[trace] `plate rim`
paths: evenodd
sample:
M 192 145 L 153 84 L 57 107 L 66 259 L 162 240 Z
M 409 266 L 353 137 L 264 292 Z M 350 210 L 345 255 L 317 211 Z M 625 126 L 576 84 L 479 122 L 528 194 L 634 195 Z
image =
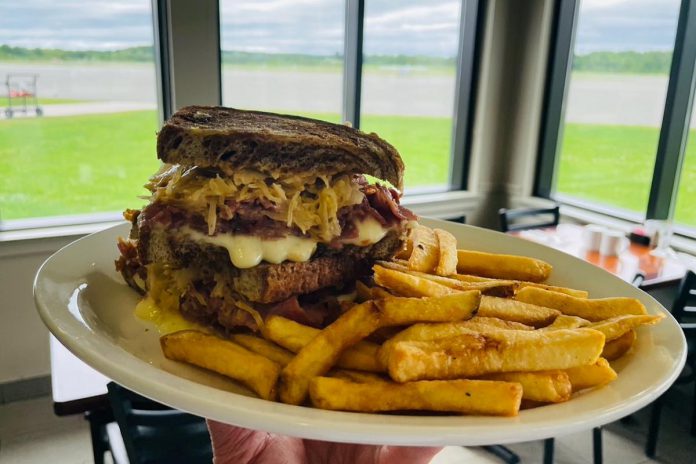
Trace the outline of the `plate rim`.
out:
M 502 444 L 559 436 L 557 423 L 535 424 L 533 430 L 508 431 L 508 424 L 521 423 L 520 417 L 506 418 L 471 416 L 446 416 L 452 422 L 471 422 L 480 419 L 476 436 L 465 440 L 461 428 L 467 429 L 470 424 L 436 424 L 428 422 L 443 422 L 443 416 L 427 416 L 372 414 L 332 411 L 272 402 L 225 391 L 187 379 L 161 369 L 115 345 L 107 348 L 118 348 L 115 352 L 107 353 L 99 335 L 75 317 L 67 320 L 54 320 L 49 301 L 45 301 L 42 284 L 48 270 L 72 249 L 98 236 L 108 236 L 118 229 L 127 227 L 126 222 L 83 237 L 61 248 L 41 265 L 34 280 L 34 300 L 42 321 L 63 345 L 78 358 L 106 376 L 144 395 L 171 406 L 223 422 L 306 438 L 344 442 L 403 445 L 469 445 Z M 599 426 L 618 419 L 648 404 L 668 389 L 676 379 L 683 368 L 686 358 L 685 338 L 680 329 L 681 348 L 675 369 L 654 388 L 647 392 L 641 392 L 631 403 L 620 408 L 612 407 L 588 417 L 573 418 L 563 428 L 563 434 Z M 140 363 L 155 380 L 163 380 L 154 387 L 148 375 L 138 376 L 126 363 L 120 364 L 115 361 L 123 359 Z M 237 397 L 234 404 L 227 404 L 223 411 L 218 401 L 229 393 Z M 657 302 L 659 310 L 667 316 L 661 323 L 678 326 L 669 312 Z M 237 412 L 246 416 L 238 422 L 230 421 L 229 412 Z M 193 411 L 189 407 L 192 394 L 201 393 L 194 400 L 200 407 Z M 479 229 L 488 233 L 497 232 L 469 225 L 456 224 L 456 227 Z M 383 423 L 371 423 L 376 418 L 390 424 L 387 429 Z M 338 424 L 340 431 L 325 426 Z M 353 428 L 357 417 L 360 424 L 359 429 Z M 291 423 L 287 423 L 289 416 L 296 419 Z M 437 225 L 442 221 L 429 221 Z M 507 430 L 501 434 L 500 426 Z M 423 428 L 430 431 L 423 434 Z

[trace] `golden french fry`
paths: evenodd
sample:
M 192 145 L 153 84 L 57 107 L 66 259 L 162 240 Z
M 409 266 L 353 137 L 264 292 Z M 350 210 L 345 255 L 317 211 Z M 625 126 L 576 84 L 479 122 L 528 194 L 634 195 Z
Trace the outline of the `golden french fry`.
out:
M 417 225 L 412 231 L 410 236 L 412 240 L 412 252 L 408 260 L 408 267 L 413 270 L 425 272 L 433 271 L 437 266 L 439 259 L 439 249 L 436 235 L 433 230 L 425 226 Z
M 594 363 L 565 369 L 568 375 L 574 392 L 588 388 L 602 386 L 611 382 L 617 377 L 617 373 L 612 369 L 607 360 L 603 358 L 599 358 Z
M 482 296 L 477 315 L 485 317 L 492 317 L 517 322 L 536 327 L 541 327 L 549 325 L 561 313 L 557 310 L 531 304 L 515 300 L 489 296 Z
M 552 269 L 550 264 L 538 259 L 523 256 L 489 253 L 460 249 L 458 252 L 458 258 L 457 271 L 461 274 L 472 274 L 487 277 L 503 279 L 509 279 L 536 282 L 541 282 L 547 279 Z
M 522 327 L 526 330 L 533 330 L 533 328 L 528 326 L 498 319 L 477 316 L 466 321 L 443 323 L 424 323 L 414 324 L 401 331 L 382 344 L 378 352 L 378 359 L 381 365 L 386 368 L 392 350 L 396 343 L 409 340 L 414 341 L 424 341 L 435 340 L 452 337 L 463 334 L 469 334 L 472 332 L 487 332 L 495 330 L 517 330 Z
M 402 249 L 396 253 L 394 258 L 400 260 L 405 260 L 406 264 L 412 253 L 413 249 L 413 243 L 411 235 L 413 230 L 412 228 L 407 238 L 404 242 Z
M 571 329 L 588 326 L 590 322 L 586 320 L 576 316 L 570 316 L 563 314 L 559 314 L 556 318 L 551 324 L 547 326 L 540 329 L 541 330 Z
M 533 371 L 562 369 L 595 363 L 604 345 L 604 335 L 600 332 L 590 329 L 581 328 L 572 330 L 540 331 L 515 331 L 503 330 L 493 331 L 484 334 L 473 332 L 435 341 L 404 341 L 396 343 L 392 349 L 388 361 L 388 370 L 391 378 L 398 382 L 404 382 L 427 379 L 445 379 L 475 377 L 491 373 Z
M 595 299 L 585 299 L 533 287 L 526 287 L 519 290 L 515 296 L 516 300 L 556 309 L 567 315 L 577 316 L 590 321 L 598 321 L 618 316 L 631 314 L 636 315 L 642 315 L 647 313 L 645 306 L 638 299 L 622 297 Z
M 434 229 L 433 231 L 436 237 L 439 249 L 439 259 L 435 271 L 436 275 L 445 276 L 456 274 L 457 270 L 457 242 L 455 237 L 450 233 L 441 229 Z
M 377 286 L 375 286 L 371 288 L 371 293 L 372 299 L 380 299 L 387 298 L 395 296 L 385 289 L 385 288 Z
M 380 313 L 380 326 L 395 326 L 406 325 L 421 322 L 448 322 L 469 319 L 475 314 L 479 306 L 481 295 L 479 291 L 468 291 L 437 297 L 412 298 L 404 297 L 392 297 L 374 301 Z
M 166 358 L 185 362 L 217 372 L 240 382 L 248 387 L 263 399 L 275 400 L 276 392 L 276 385 L 281 368 L 278 364 L 265 357 L 250 351 L 230 341 L 221 339 L 215 336 L 192 330 L 185 330 L 165 335 L 160 338 L 161 348 Z
M 378 328 L 380 323 L 379 312 L 371 301 L 354 306 L 335 321 L 324 329 L 300 350 L 290 363 L 284 367 L 281 373 L 279 385 L 279 397 L 281 401 L 290 404 L 299 405 L 305 400 L 311 378 L 326 374 L 334 365 L 344 350 L 360 341 Z
M 465 291 L 474 290 L 478 290 L 485 294 L 493 294 L 496 296 L 513 296 L 515 289 L 515 282 L 495 279 L 488 279 L 487 281 L 473 282 L 467 282 L 454 279 L 454 275 L 448 277 L 420 272 L 411 270 L 400 263 L 387 261 L 378 261 L 378 265 L 388 269 L 405 273 L 414 276 L 430 280 L 455 290 Z
M 368 301 L 366 300 L 372 299 L 372 289 L 363 282 L 358 280 L 355 284 L 356 301 L 361 302 Z
M 400 384 L 389 382 L 380 382 L 358 383 L 335 378 L 323 377 L 315 377 L 310 383 L 310 397 L 314 405 L 322 409 L 370 412 L 414 410 L 453 412 L 468 414 L 513 416 L 518 413 L 522 395 L 522 386 L 516 383 L 482 380 L 423 381 Z
M 388 382 L 389 380 L 379 375 L 372 373 L 361 371 L 345 369 L 336 369 L 331 372 L 331 377 L 359 383 L 384 382 Z
M 530 282 L 525 282 L 521 281 L 518 283 L 517 290 L 526 287 L 534 287 L 565 294 L 579 298 L 588 298 L 589 294 L 587 291 L 564 287 L 550 285 L 538 283 Z
M 606 342 L 601 356 L 609 361 L 613 361 L 619 358 L 628 352 L 633 345 L 637 337 L 636 330 L 630 330 L 621 336 L 610 341 Z
M 253 335 L 245 334 L 235 334 L 231 336 L 232 341 L 245 348 L 253 352 L 263 356 L 277 363 L 282 367 L 289 363 L 294 356 L 294 353 L 270 341 Z
M 540 288 L 561 293 L 564 293 L 581 298 L 587 298 L 589 295 L 587 291 L 533 282 L 514 280 L 507 280 L 490 278 L 465 274 L 456 274 L 448 277 L 464 282 L 471 283 L 487 283 L 492 284 L 499 282 L 512 286 L 515 292 L 519 289 L 528 286 Z
M 570 397 L 572 393 L 572 386 L 568 374 L 562 370 L 555 370 L 551 371 L 523 372 L 500 373 L 489 374 L 481 378 L 489 380 L 495 380 L 520 383 L 523 388 L 523 399 L 545 403 L 554 403 L 567 401 Z
M 600 331 L 605 334 L 606 342 L 619 338 L 627 332 L 642 325 L 654 325 L 661 321 L 665 316 L 661 314 L 659 315 L 630 315 L 618 316 L 592 323 L 586 327 Z
M 293 352 L 297 353 L 315 337 L 320 333 L 319 329 L 313 328 L 279 316 L 273 316 L 267 317 L 263 330 L 263 337 Z M 364 340 L 359 342 L 342 352 L 336 364 L 339 367 L 374 372 L 382 372 L 386 370 L 377 360 L 379 345 Z
M 373 267 L 374 273 L 374 279 L 377 284 L 390 290 L 402 296 L 410 297 L 443 296 L 454 293 L 457 291 L 446 286 L 425 278 L 412 275 L 402 272 L 376 265 Z

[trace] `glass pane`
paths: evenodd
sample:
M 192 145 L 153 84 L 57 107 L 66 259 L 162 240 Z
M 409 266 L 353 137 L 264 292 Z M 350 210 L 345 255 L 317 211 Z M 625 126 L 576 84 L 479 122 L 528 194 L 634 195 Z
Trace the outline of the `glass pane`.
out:
M 344 19 L 344 0 L 328 0 L 321 2 L 291 2 L 272 0 L 223 0 L 220 5 L 221 21 L 222 89 L 224 105 L 239 108 L 298 114 L 340 123 L 342 106 L 342 90 Z
M 104 212 L 116 212 L 139 205 L 137 196 L 147 192 L 141 186 L 158 165 L 155 152 L 155 135 L 158 123 L 150 0 L 122 0 L 117 3 L 104 1 L 90 2 L 25 0 L 24 2 L 0 2 L 0 179 L 0 219 L 7 220 Z
M 695 107 L 692 111 L 692 115 L 685 154 L 685 159 L 680 178 L 674 221 L 679 224 L 684 225 L 696 229 L 696 209 L 694 206 L 696 202 L 696 111 Z
M 647 205 L 663 113 L 679 8 L 679 0 L 621 0 L 609 2 L 601 0 L 582 0 L 580 8 L 570 83 L 566 104 L 565 120 L 556 188 L 558 194 L 644 215 Z
M 368 0 L 365 7 L 363 83 L 361 107 L 361 129 L 375 132 L 393 144 L 400 152 L 406 165 L 405 182 L 409 190 L 433 187 L 445 188 L 449 182 L 450 147 L 454 104 L 455 77 L 459 30 L 460 2 L 436 0 L 426 3 L 419 1 Z

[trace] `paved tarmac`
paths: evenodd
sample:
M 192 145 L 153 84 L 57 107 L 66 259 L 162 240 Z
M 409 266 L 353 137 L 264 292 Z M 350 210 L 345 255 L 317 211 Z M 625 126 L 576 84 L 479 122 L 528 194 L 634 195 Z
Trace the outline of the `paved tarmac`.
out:
M 92 100 L 89 104 L 47 105 L 44 112 L 46 117 L 76 114 L 92 114 L 156 108 L 156 90 L 154 66 L 145 64 L 95 64 L 85 65 L 0 63 L 0 82 L 4 82 L 6 74 L 19 72 L 39 74 L 38 93 L 41 97 Z M 574 74 L 567 97 L 566 122 L 635 125 L 657 127 L 661 126 L 667 83 L 667 76 L 621 75 L 582 75 Z M 268 110 L 340 113 L 341 101 L 342 76 L 335 72 L 308 72 L 288 70 L 242 70 L 225 67 L 223 71 L 223 105 Z M 411 73 L 382 72 L 365 74 L 363 81 L 362 110 L 364 114 L 391 114 L 438 117 L 447 117 L 452 114 L 454 98 L 454 76 Z M 696 127 L 695 114 L 690 127 Z M 5 105 L 0 98 L 0 107 Z M 5 93 L 0 87 L 0 95 Z

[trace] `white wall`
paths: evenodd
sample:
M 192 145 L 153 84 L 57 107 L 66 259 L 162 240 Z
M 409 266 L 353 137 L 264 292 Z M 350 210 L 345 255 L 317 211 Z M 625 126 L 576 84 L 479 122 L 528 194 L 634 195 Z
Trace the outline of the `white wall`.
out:
M 50 371 L 48 344 L 48 332 L 41 321 L 34 306 L 32 288 L 35 273 L 46 258 L 76 237 L 67 237 L 24 241 L 0 242 L 0 322 L 0 383 L 9 382 L 29 378 L 48 375 Z

